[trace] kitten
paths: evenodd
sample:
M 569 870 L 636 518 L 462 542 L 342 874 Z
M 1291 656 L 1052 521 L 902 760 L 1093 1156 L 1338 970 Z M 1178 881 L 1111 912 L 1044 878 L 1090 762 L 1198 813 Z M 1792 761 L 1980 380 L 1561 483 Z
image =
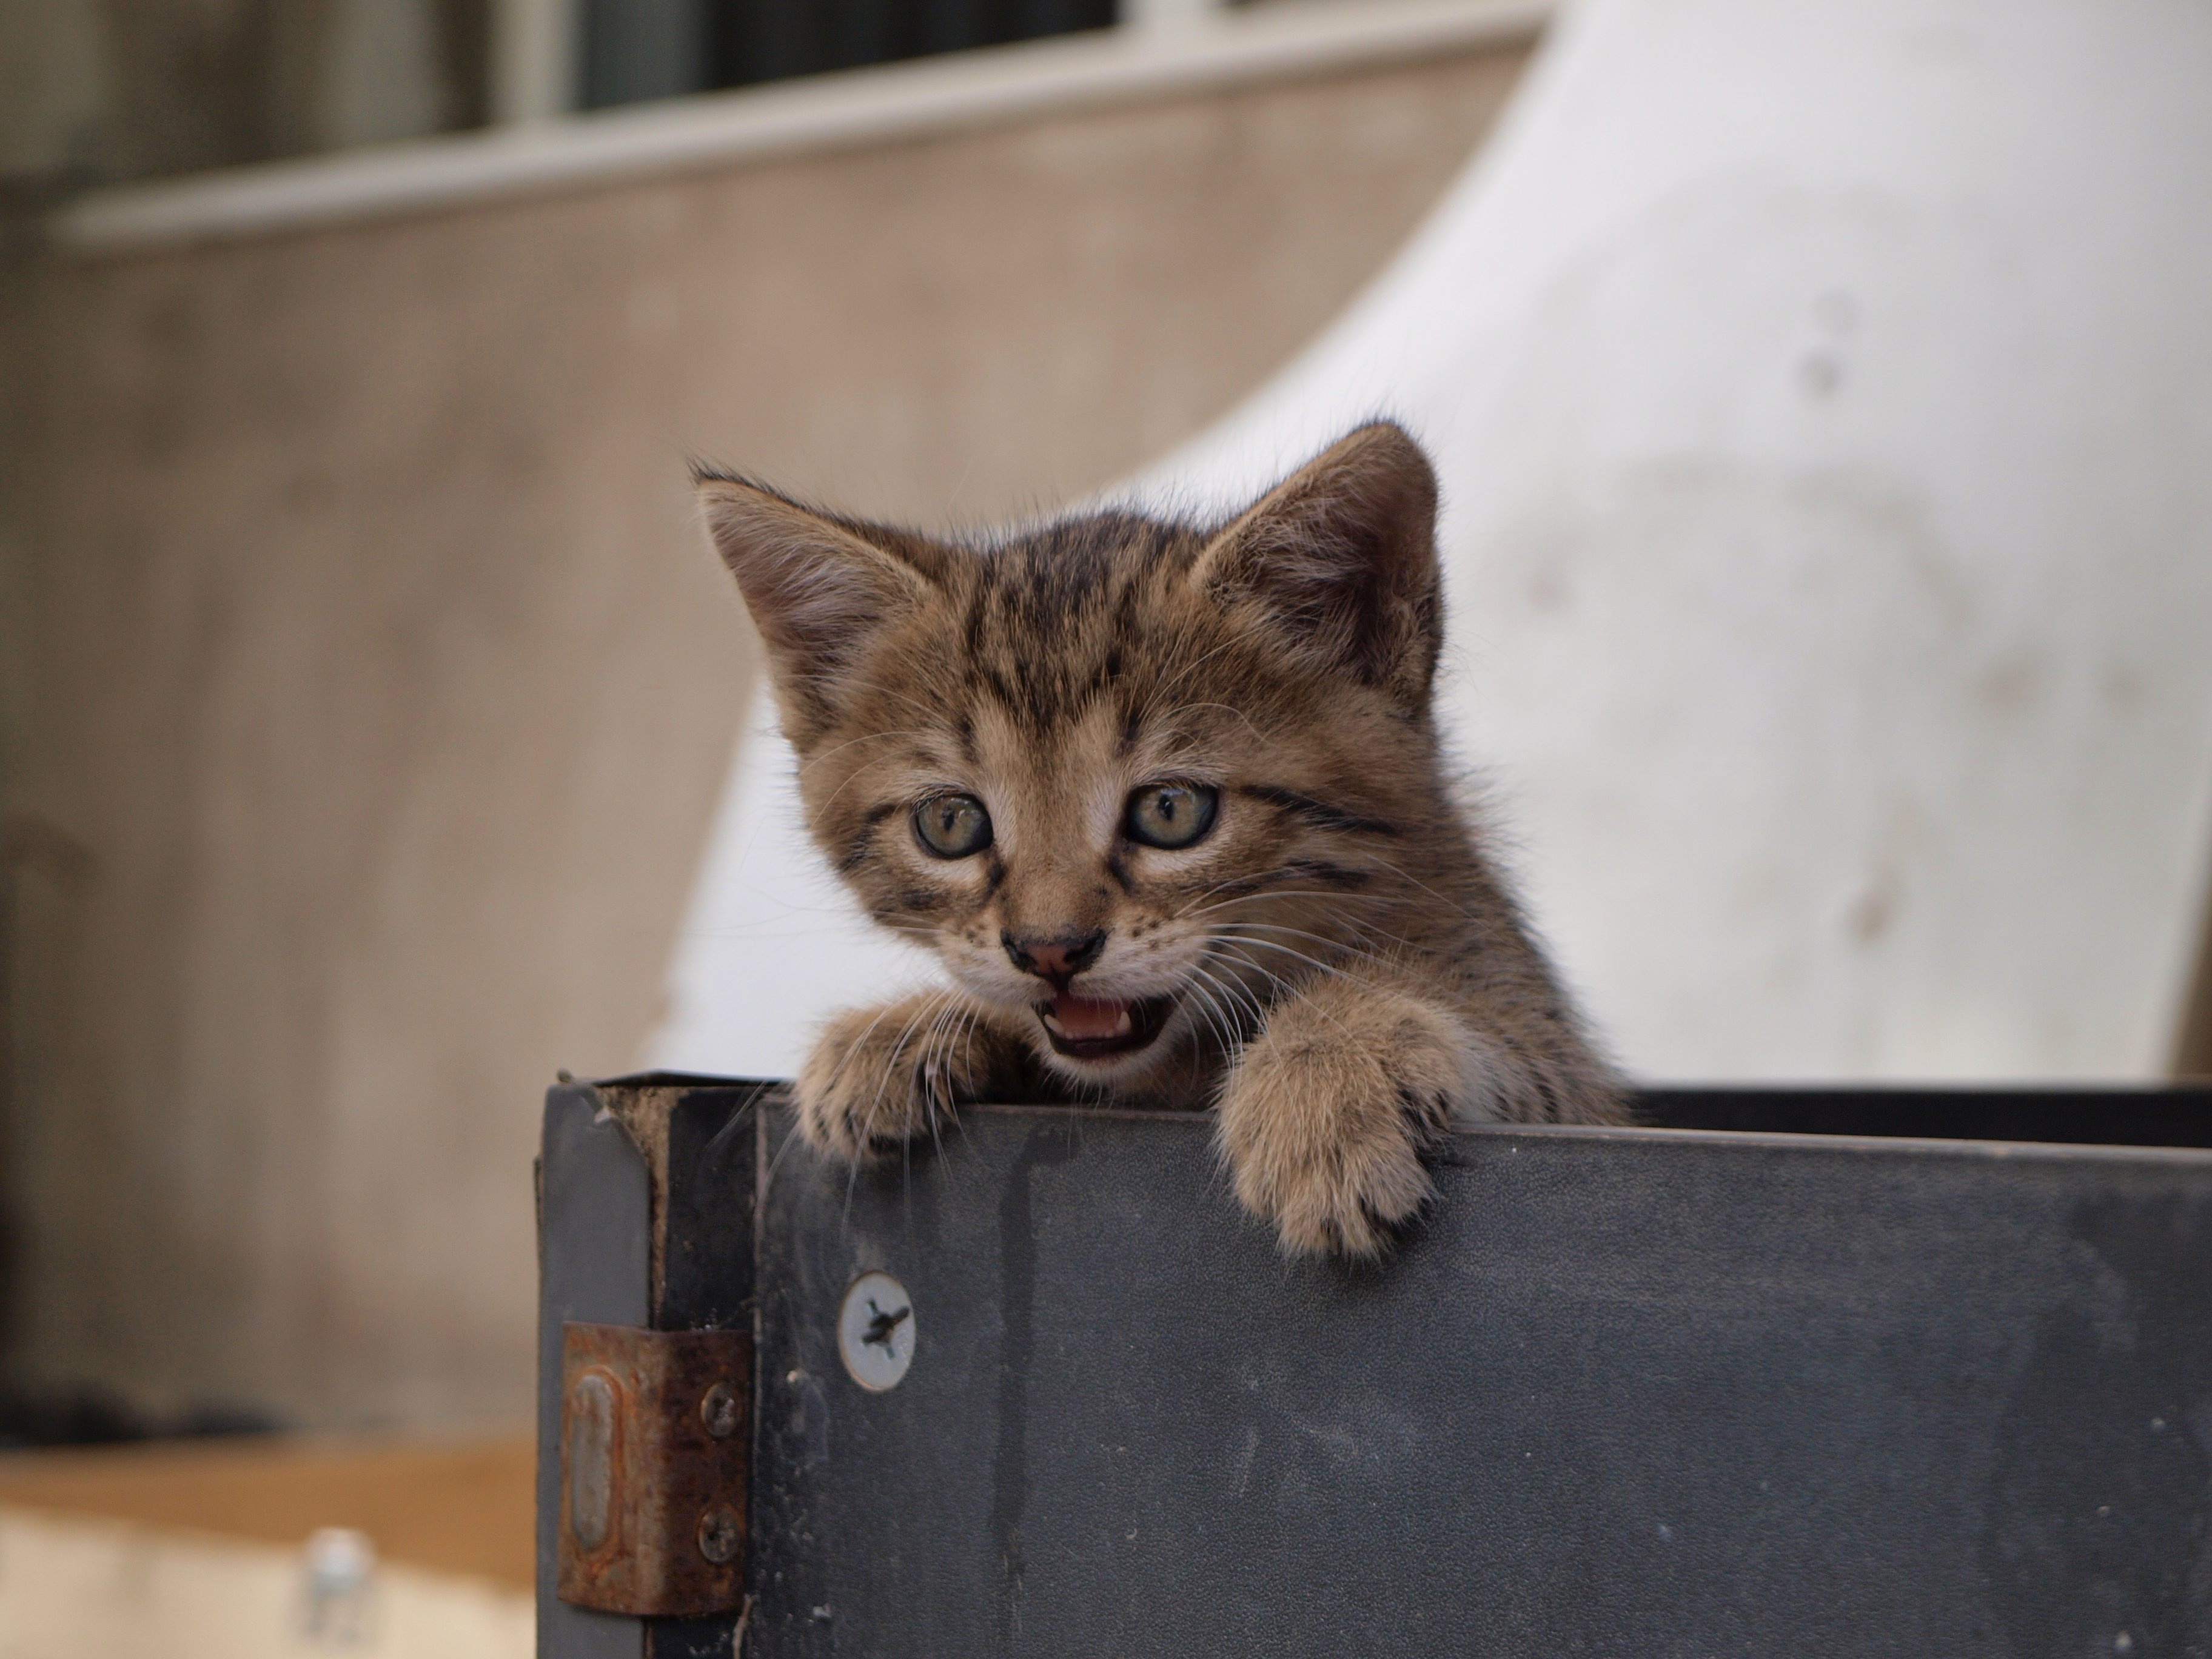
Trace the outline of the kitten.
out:
M 1200 528 L 1115 511 L 1074 517 L 986 545 L 963 544 L 809 510 L 747 480 L 702 469 L 696 477 L 708 526 L 763 636 L 811 835 L 875 920 L 933 947 L 956 987 L 836 1018 L 798 1078 L 795 1100 L 805 1137 L 836 1157 L 862 1161 L 927 1132 L 959 1101 L 1053 1098 L 1212 1107 L 1237 1196 L 1295 1252 L 1379 1255 L 1431 1193 L 1421 1155 L 1455 1121 L 1620 1122 L 1625 1102 L 1452 796 L 1431 712 L 1442 623 L 1434 476 L 1422 451 L 1395 424 L 1358 428 L 1225 525 Z

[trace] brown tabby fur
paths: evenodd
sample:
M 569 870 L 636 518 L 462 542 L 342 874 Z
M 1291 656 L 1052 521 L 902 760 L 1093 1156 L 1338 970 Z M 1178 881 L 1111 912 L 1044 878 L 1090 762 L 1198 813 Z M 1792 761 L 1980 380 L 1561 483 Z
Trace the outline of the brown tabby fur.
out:
M 1116 512 L 1079 516 L 975 547 L 811 512 L 745 480 L 702 470 L 697 479 L 707 522 L 764 636 L 812 836 L 876 921 L 933 946 L 957 987 L 834 1019 L 797 1081 L 801 1128 L 816 1147 L 860 1161 L 928 1132 L 959 1101 L 1039 1097 L 1212 1107 L 1237 1197 L 1294 1251 L 1377 1255 L 1431 1194 L 1422 1153 L 1455 1121 L 1620 1121 L 1621 1087 L 1595 1053 L 1452 794 L 1430 710 L 1442 623 L 1433 476 L 1422 451 L 1394 424 L 1357 429 L 1228 525 L 1200 528 Z M 1103 952 L 1058 989 L 1101 1000 L 1178 997 L 1160 1037 L 1136 1054 L 1079 1060 L 1054 1052 L 1035 1012 L 1054 991 L 1012 957 L 1024 943 L 1096 936 Z M 1215 786 L 1220 804 L 1211 833 L 1181 851 L 1138 845 L 1123 830 L 1124 802 L 1137 786 L 1167 779 Z M 996 840 L 972 857 L 934 858 L 917 842 L 916 803 L 957 790 L 986 803 Z

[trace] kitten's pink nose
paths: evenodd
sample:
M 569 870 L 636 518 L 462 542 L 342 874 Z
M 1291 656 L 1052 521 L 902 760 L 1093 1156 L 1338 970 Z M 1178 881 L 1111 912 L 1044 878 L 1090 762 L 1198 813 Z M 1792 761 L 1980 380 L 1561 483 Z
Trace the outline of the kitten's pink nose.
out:
M 1064 993 L 1073 976 L 1095 963 L 1103 951 L 1108 934 L 1101 928 L 1084 936 L 1072 937 L 1018 939 L 1010 932 L 1002 932 L 1002 942 L 1010 959 L 1019 970 L 1040 976 Z

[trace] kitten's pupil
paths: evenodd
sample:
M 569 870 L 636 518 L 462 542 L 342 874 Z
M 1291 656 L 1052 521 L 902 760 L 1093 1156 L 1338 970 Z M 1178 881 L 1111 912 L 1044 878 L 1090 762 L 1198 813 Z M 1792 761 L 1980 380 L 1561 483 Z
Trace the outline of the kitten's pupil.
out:
M 938 856 L 951 859 L 970 856 L 988 846 L 993 837 L 989 814 L 978 799 L 967 794 L 947 794 L 924 800 L 915 810 L 915 821 L 916 834 L 927 850 Z
M 1169 850 L 1193 845 L 1210 830 L 1218 805 L 1218 792 L 1211 786 L 1174 783 L 1146 786 L 1132 793 L 1127 813 L 1127 831 L 1138 842 Z

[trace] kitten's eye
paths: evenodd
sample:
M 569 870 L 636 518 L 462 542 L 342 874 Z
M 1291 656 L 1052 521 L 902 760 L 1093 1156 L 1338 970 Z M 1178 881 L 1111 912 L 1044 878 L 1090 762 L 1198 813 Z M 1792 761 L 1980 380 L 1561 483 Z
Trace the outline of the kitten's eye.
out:
M 991 820 L 981 802 L 971 795 L 954 793 L 934 796 L 916 805 L 914 820 L 916 834 L 927 850 L 940 858 L 957 859 L 970 856 L 990 846 L 993 837 Z
M 1212 825 L 1218 807 L 1218 791 L 1212 786 L 1189 783 L 1162 783 L 1146 786 L 1131 793 L 1126 812 L 1126 830 L 1130 838 L 1143 844 L 1168 850 L 1188 847 L 1206 835 Z

